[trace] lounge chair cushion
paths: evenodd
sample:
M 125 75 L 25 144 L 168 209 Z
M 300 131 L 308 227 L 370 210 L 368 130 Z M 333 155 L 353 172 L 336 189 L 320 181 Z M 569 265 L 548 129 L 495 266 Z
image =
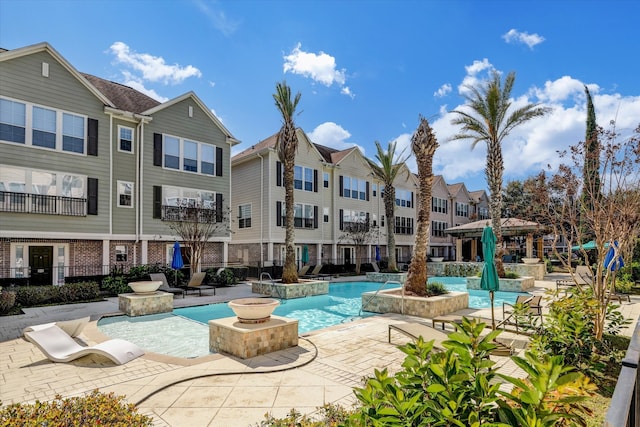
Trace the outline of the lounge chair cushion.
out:
M 108 358 L 118 365 L 124 364 L 144 354 L 143 350 L 134 344 L 125 340 L 119 339 L 112 339 L 93 346 L 83 346 L 79 344 L 69 335 L 56 325 L 53 325 L 48 327 L 31 331 L 25 332 L 25 338 L 37 346 L 51 361 L 56 362 L 66 363 L 87 355 L 94 354 L 101 355 Z

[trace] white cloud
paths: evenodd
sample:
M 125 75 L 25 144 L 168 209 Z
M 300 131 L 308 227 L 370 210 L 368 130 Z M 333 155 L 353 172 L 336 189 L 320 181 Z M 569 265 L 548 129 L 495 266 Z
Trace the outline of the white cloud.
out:
M 146 88 L 141 80 L 132 75 L 125 71 L 123 72 L 124 78 L 123 84 L 132 88 L 156 100 L 161 103 L 165 102 L 169 100 L 169 98 L 159 95 L 155 90 Z
M 469 87 L 477 87 L 484 79 L 480 78 L 479 75 L 484 72 L 487 76 L 491 72 L 495 70 L 493 66 L 486 57 L 481 61 L 475 60 L 472 65 L 466 66 L 465 67 L 467 74 L 463 79 L 463 80 L 458 86 L 458 90 L 459 94 L 463 95 L 469 92 Z
M 238 21 L 230 20 L 222 10 L 209 7 L 204 1 L 196 0 L 195 3 L 196 5 L 210 21 L 215 28 L 220 31 L 223 35 L 228 36 L 236 32 L 239 25 Z
M 365 151 L 363 147 L 357 144 L 346 141 L 347 139 L 351 137 L 351 133 L 350 133 L 339 125 L 333 122 L 326 122 L 317 126 L 312 132 L 307 134 L 312 142 L 339 150 L 343 150 L 357 146 L 364 155 Z
M 351 99 L 355 98 L 355 96 L 351 91 L 349 87 L 345 86 L 341 89 L 341 93 L 346 95 L 350 97 Z
M 434 97 L 443 97 L 445 96 L 452 91 L 452 87 L 450 83 L 445 83 L 435 92 L 434 93 Z
M 201 73 L 198 69 L 191 65 L 184 66 L 166 64 L 164 58 L 144 53 L 138 53 L 130 49 L 127 45 L 122 42 L 116 42 L 110 46 L 111 52 L 115 55 L 118 62 L 130 67 L 141 74 L 140 79 L 152 82 L 160 82 L 166 84 L 176 84 L 181 83 L 186 79 L 192 77 L 201 77 Z
M 512 94 L 512 108 L 517 108 L 529 103 L 539 103 L 553 110 L 543 118 L 537 118 L 515 129 L 503 142 L 502 146 L 505 169 L 504 182 L 513 179 L 524 179 L 547 169 L 549 164 L 554 172 L 560 163 L 567 161 L 558 157 L 558 151 L 562 151 L 584 139 L 586 116 L 586 98 L 584 94 L 584 83 L 570 76 L 564 76 L 554 80 L 547 81 L 540 87 L 532 87 L 524 95 Z M 454 115 L 446 112 L 446 108 L 441 108 L 439 117 L 431 123 L 440 144 L 434 158 L 434 173 L 443 175 L 447 182 L 456 182 L 478 174 L 483 175 L 486 163 L 486 144 L 480 143 L 471 151 L 471 140 L 449 140 L 460 129 L 451 125 Z M 616 129 L 622 133 L 621 139 L 630 134 L 640 121 L 640 96 L 623 96 L 619 94 L 601 94 L 601 89 L 596 84 L 587 84 L 592 95 L 598 124 L 607 128 L 611 119 L 616 120 Z M 458 105 L 450 110 L 464 109 L 464 105 Z M 476 67 L 472 70 L 477 70 L 483 67 Z
M 529 34 L 526 32 L 520 32 L 515 29 L 511 29 L 501 37 L 508 43 L 519 43 L 526 44 L 531 50 L 536 45 L 541 43 L 546 39 L 538 34 Z
M 301 75 L 329 87 L 335 84 L 341 87 L 341 93 L 349 96 L 353 98 L 354 96 L 350 89 L 345 85 L 346 81 L 346 69 L 336 69 L 336 61 L 334 57 L 324 52 L 320 51 L 318 54 L 301 50 L 301 43 L 298 43 L 294 49 L 289 54 L 284 56 L 285 61 L 283 67 L 284 73 L 291 72 L 291 73 Z

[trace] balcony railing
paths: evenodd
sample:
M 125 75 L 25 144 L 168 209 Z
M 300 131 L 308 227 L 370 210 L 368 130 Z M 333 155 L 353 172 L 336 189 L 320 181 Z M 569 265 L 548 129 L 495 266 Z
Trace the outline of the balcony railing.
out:
M 216 209 L 212 209 L 201 207 L 186 207 L 162 205 L 162 214 L 161 219 L 164 221 L 197 222 L 202 223 L 215 223 L 220 221 L 220 219 Z
M 76 216 L 86 216 L 87 199 L 83 198 L 77 198 L 23 193 L 0 191 L 0 211 L 6 212 L 29 213 L 53 215 Z

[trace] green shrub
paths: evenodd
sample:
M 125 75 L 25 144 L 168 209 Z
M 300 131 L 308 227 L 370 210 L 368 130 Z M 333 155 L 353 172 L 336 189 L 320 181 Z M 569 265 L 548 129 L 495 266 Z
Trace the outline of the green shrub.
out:
M 552 273 L 554 269 L 553 265 L 550 259 L 548 258 L 544 258 L 545 267 L 547 272 L 548 273 Z
M 125 403 L 123 396 L 116 396 L 112 393 L 105 394 L 95 390 L 89 394 L 79 397 L 63 398 L 58 394 L 53 401 L 47 402 L 37 401 L 31 404 L 16 403 L 0 409 L 0 427 L 11 426 L 88 426 L 105 425 L 117 427 L 144 427 L 153 425 L 153 418 L 138 413 L 135 405 Z
M 237 284 L 238 280 L 233 271 L 226 268 L 217 272 L 218 269 L 211 269 L 207 270 L 207 275 L 211 274 L 211 281 L 219 286 L 233 286 Z
M 293 426 L 300 427 L 334 427 L 348 425 L 347 422 L 352 412 L 339 405 L 326 404 L 318 409 L 318 413 L 314 415 L 312 419 L 309 415 L 304 415 L 292 408 L 285 418 L 279 419 L 274 417 L 269 413 L 265 415 L 265 420 L 256 425 L 263 427 L 289 427 Z
M 436 281 L 432 282 L 428 282 L 426 287 L 427 291 L 427 296 L 434 296 L 446 294 L 448 293 L 448 291 L 445 287 L 443 283 Z
M 60 302 L 65 303 L 83 301 L 90 301 L 98 299 L 100 296 L 100 290 L 96 282 L 80 282 L 76 283 L 65 284 L 57 288 L 57 297 L 55 302 Z
M 0 314 L 5 313 L 12 309 L 15 304 L 16 298 L 16 293 L 12 291 L 0 291 Z
M 16 304 L 22 307 L 28 307 L 44 305 L 50 303 L 54 300 L 54 293 L 55 291 L 53 286 L 20 286 L 16 288 Z
M 102 280 L 101 289 L 108 294 L 113 296 L 124 293 L 130 293 L 131 289 L 128 285 L 129 280 L 125 276 L 121 275 L 109 275 Z

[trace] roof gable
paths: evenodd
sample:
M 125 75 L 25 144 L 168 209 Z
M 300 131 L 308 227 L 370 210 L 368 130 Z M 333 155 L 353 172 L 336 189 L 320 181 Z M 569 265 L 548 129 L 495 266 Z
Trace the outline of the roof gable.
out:
M 132 113 L 139 114 L 160 104 L 160 102 L 132 88 L 125 85 L 107 80 L 85 73 L 81 73 L 87 80 L 107 97 L 111 100 L 115 108 Z

